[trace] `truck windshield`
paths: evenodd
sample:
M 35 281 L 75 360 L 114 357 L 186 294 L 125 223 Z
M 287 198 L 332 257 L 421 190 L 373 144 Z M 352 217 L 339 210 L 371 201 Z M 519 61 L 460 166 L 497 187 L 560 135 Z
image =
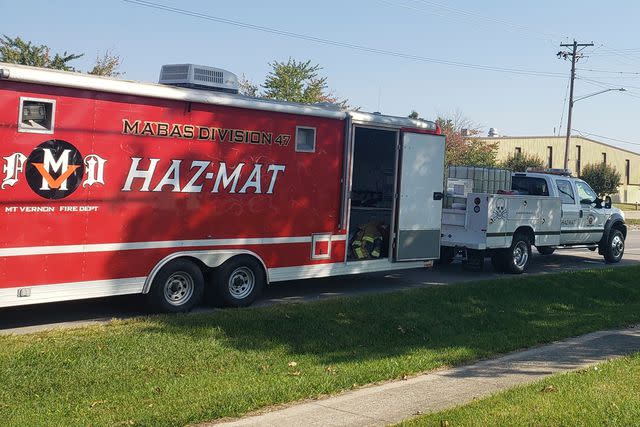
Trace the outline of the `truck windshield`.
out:
M 575 181 L 577 192 L 581 203 L 586 204 L 590 204 L 594 202 L 597 197 L 596 193 L 591 188 L 586 182 L 582 181 Z
M 541 178 L 530 177 L 524 176 L 512 176 L 512 190 L 516 191 L 520 194 L 527 195 L 548 196 L 549 194 L 547 183 L 545 179 Z

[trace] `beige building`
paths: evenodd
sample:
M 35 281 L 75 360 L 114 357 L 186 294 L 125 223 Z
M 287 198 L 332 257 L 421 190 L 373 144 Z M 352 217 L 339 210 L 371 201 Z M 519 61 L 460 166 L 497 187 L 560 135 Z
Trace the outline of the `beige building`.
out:
M 575 176 L 579 176 L 583 167 L 588 164 L 604 162 L 615 167 L 621 176 L 622 185 L 618 189 L 618 193 L 612 196 L 613 202 L 633 203 L 640 202 L 640 154 L 613 146 L 594 140 L 578 136 L 572 136 L 570 141 L 569 168 Z M 479 139 L 498 142 L 499 146 L 498 153 L 498 160 L 501 161 L 514 154 L 519 153 L 536 155 L 543 159 L 546 167 L 559 168 L 564 168 L 565 142 L 567 137 L 510 137 L 497 136 Z

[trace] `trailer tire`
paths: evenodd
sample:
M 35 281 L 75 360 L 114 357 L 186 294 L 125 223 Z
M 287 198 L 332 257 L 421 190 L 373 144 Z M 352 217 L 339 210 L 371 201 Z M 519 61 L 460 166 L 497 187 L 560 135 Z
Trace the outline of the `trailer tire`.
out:
M 604 258 L 607 263 L 618 263 L 622 259 L 624 252 L 625 241 L 623 233 L 617 229 L 612 229 L 609 236 L 606 246 L 604 250 Z
M 156 275 L 152 283 L 151 288 L 147 296 L 148 301 L 154 310 L 168 313 L 187 312 L 196 306 L 202 299 L 204 288 L 204 283 L 203 272 L 197 264 L 187 259 L 176 259 L 163 266 Z
M 262 265 L 259 261 L 250 256 L 237 256 L 228 260 L 217 269 L 214 274 L 214 283 L 212 284 L 216 290 L 216 295 L 225 307 L 245 307 L 251 305 L 261 293 L 266 283 L 266 275 Z
M 519 233 L 514 236 L 511 246 L 504 253 L 505 270 L 510 273 L 515 274 L 522 274 L 527 269 L 531 256 L 531 244 L 528 236 L 523 233 Z
M 555 248 L 550 247 L 546 246 L 540 246 L 536 248 L 539 254 L 544 255 L 550 255 L 554 253 L 555 252 Z

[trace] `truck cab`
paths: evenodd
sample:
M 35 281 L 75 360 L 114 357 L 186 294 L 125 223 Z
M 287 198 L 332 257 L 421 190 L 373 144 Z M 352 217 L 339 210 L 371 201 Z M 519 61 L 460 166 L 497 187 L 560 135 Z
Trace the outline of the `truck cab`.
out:
M 612 206 L 610 196 L 604 200 L 600 199 L 588 183 L 578 178 L 571 176 L 569 171 L 559 170 L 545 170 L 541 171 L 516 172 L 512 174 L 512 190 L 518 194 L 557 197 L 561 200 L 561 224 L 559 245 L 549 246 L 537 246 L 538 251 L 542 254 L 552 254 L 557 248 L 568 247 L 586 247 L 592 250 L 598 249 L 600 254 L 604 256 L 607 262 L 617 262 L 622 258 L 627 230 L 625 223 L 624 212 Z

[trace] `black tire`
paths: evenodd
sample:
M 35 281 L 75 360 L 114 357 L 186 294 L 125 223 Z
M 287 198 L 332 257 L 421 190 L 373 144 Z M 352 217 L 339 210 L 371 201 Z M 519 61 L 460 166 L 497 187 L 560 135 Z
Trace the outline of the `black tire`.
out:
M 440 256 L 437 262 L 440 265 L 445 265 L 450 264 L 453 260 L 455 256 L 455 252 L 456 253 L 454 248 L 445 246 L 441 246 L 440 251 Z
M 514 236 L 511 247 L 504 251 L 503 256 L 505 271 L 514 274 L 522 274 L 528 267 L 531 256 L 531 244 L 527 235 L 522 233 L 519 233 Z
M 623 233 L 619 230 L 615 229 L 612 229 L 608 238 L 606 247 L 604 249 L 604 258 L 607 263 L 618 263 L 623 258 L 625 242 Z
M 544 255 L 550 255 L 554 253 L 555 252 L 555 248 L 550 247 L 546 246 L 545 246 L 536 247 L 536 248 L 539 254 Z
M 251 305 L 261 293 L 266 283 L 266 276 L 263 268 L 260 262 L 253 257 L 249 256 L 236 256 L 223 263 L 215 272 L 213 276 L 214 283 L 210 284 L 216 289 L 215 295 L 224 306 L 231 307 L 245 307 Z
M 505 272 L 505 258 L 504 251 L 502 250 L 494 250 L 494 251 L 491 255 L 491 263 L 494 270 L 501 273 Z
M 203 273 L 199 266 L 192 261 L 185 259 L 176 259 L 163 266 L 157 274 L 154 279 L 149 292 L 147 298 L 153 310 L 168 313 L 185 312 L 190 310 L 200 303 L 202 299 L 204 287 L 204 282 Z

